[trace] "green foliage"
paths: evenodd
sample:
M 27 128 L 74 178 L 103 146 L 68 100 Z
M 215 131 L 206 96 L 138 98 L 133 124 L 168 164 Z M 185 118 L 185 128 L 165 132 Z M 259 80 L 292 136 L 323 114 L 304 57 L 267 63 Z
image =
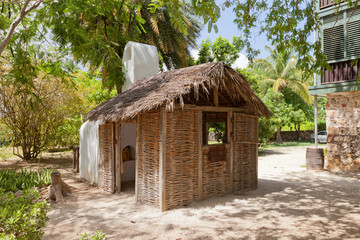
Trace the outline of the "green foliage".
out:
M 313 141 L 303 140 L 300 140 L 296 141 L 292 141 L 284 142 L 280 143 L 272 142 L 265 146 L 260 147 L 263 149 L 266 148 L 275 148 L 282 147 L 280 148 L 287 147 L 291 147 L 308 146 L 313 146 L 314 144 L 314 142 Z M 321 146 L 326 146 L 326 144 L 318 144 Z
M 254 64 L 252 67 L 258 72 L 260 79 L 272 87 L 273 91 L 277 92 L 278 91 L 282 93 L 284 92 L 285 88 L 289 88 L 300 97 L 307 103 L 309 104 L 313 101 L 309 95 L 307 87 L 310 86 L 309 82 L 309 78 L 305 78 L 302 71 L 301 71 L 296 67 L 297 59 L 292 53 L 292 49 L 288 47 L 286 48 L 281 48 L 277 46 L 273 49 L 267 47 L 270 52 L 270 56 L 266 59 L 256 59 Z
M 45 226 L 48 219 L 47 214 L 49 207 L 48 203 L 45 201 L 38 201 L 40 194 L 36 190 L 30 189 L 25 189 L 20 197 L 16 197 L 14 193 L 7 193 L 0 187 L 0 239 L 21 239 L 25 240 L 29 239 L 40 240 L 44 233 L 42 229 Z
M 209 123 L 209 128 L 211 128 L 211 132 L 213 132 L 215 133 L 215 137 L 216 141 L 221 143 L 225 143 L 227 142 L 226 135 L 226 124 L 223 122 L 219 122 L 221 123 Z
M 160 53 L 164 62 L 169 69 L 177 67 L 187 66 L 188 46 L 194 46 L 200 31 L 200 25 L 195 17 L 194 9 L 187 3 L 182 1 L 177 3 L 171 2 L 155 2 L 148 0 L 143 1 L 137 0 L 127 0 L 121 1 L 111 0 L 104 2 L 93 0 L 62 0 L 45 2 L 45 7 L 39 10 L 46 26 L 50 28 L 55 36 L 54 40 L 61 46 L 62 50 L 72 54 L 79 63 L 90 66 L 92 70 L 100 69 L 104 86 L 110 90 L 115 89 L 120 92 L 125 79 L 122 61 L 124 47 L 128 41 L 135 41 L 155 45 Z
M 300 109 L 298 110 L 294 110 L 291 112 L 290 113 L 290 124 L 293 124 L 294 128 L 296 131 L 300 131 L 301 123 L 302 123 L 306 120 L 304 112 Z
M 273 137 L 277 129 L 276 125 L 274 123 L 274 119 L 259 118 L 259 128 L 258 139 L 260 146 L 264 146 L 268 144 L 269 140 Z
M 209 39 L 204 40 L 206 41 L 202 41 L 199 52 L 199 56 L 196 62 L 198 64 L 202 63 L 213 62 L 214 60 L 214 58 L 211 51 L 212 43 Z
M 301 97 L 289 88 L 285 87 L 283 93 L 284 97 L 283 100 L 287 103 L 292 105 L 295 111 L 301 110 L 305 115 L 305 119 L 308 121 L 313 121 L 314 117 L 314 106 L 312 105 L 307 104 Z
M 315 6 L 319 4 L 317 0 L 281 1 L 283 0 L 266 1 L 262 0 L 248 1 L 241 1 L 231 0 L 230 2 L 236 14 L 235 22 L 244 37 L 244 41 L 248 52 L 248 56 L 251 60 L 258 54 L 258 50 L 252 48 L 251 44 L 253 33 L 259 27 L 261 32 L 272 45 L 278 45 L 282 48 L 292 45 L 299 61 L 296 64 L 299 69 L 305 72 L 308 77 L 312 76 L 313 71 L 319 71 L 327 65 L 325 56 L 321 49 L 320 41 L 313 42 L 313 38 L 308 38 L 316 30 L 320 30 L 321 22 Z M 354 1 L 348 0 L 349 3 Z
M 207 39 L 203 41 L 200 47 L 199 53 L 199 57 L 196 64 L 211 62 L 216 62 L 223 61 L 227 64 L 231 66 L 236 60 L 239 57 L 239 53 L 243 46 L 242 40 L 238 37 L 233 36 L 233 40 L 232 44 L 228 39 L 223 38 L 220 35 L 215 41 L 214 43 Z
M 290 115 L 293 110 L 293 109 L 292 105 L 287 104 L 286 102 L 282 101 L 283 95 L 282 93 L 272 91 L 272 89 L 268 89 L 268 91 L 262 100 L 273 114 L 275 115 L 272 117 L 273 121 L 272 123 L 278 128 L 280 128 L 286 125 L 290 124 L 291 118 L 290 120 Z
M 36 159 L 40 152 L 53 141 L 58 129 L 63 123 L 63 122 L 77 114 L 82 113 L 82 100 L 78 92 L 74 89 L 74 85 L 70 82 L 57 77 L 57 73 L 52 74 L 52 67 L 49 67 L 47 63 L 39 64 L 34 65 L 37 69 L 37 75 L 32 77 L 30 81 L 31 89 L 28 84 L 19 84 L 17 79 L 11 71 L 2 73 L 0 80 L 0 100 L 2 103 L 0 106 L 0 119 L 12 133 L 11 139 L 14 143 L 15 155 L 25 160 Z
M 44 169 L 40 171 L 33 171 L 24 169 L 18 170 L 13 170 L 8 169 L 4 170 L 0 170 L 0 189 L 2 189 L 6 192 L 10 191 L 14 192 L 35 187 L 43 187 L 47 186 L 51 184 L 51 176 L 52 170 L 46 170 Z
M 247 68 L 243 68 L 245 69 L 235 69 L 246 78 L 250 85 L 252 89 L 258 96 L 263 94 L 261 88 L 262 90 L 262 84 L 264 83 L 259 76 L 259 75 L 254 72 L 253 69 Z
M 10 129 L 8 129 L 6 125 L 0 122 L 0 147 L 3 146 L 9 146 L 11 143 L 11 135 L 12 133 Z
M 93 235 L 89 236 L 87 232 L 83 233 L 79 239 L 80 240 L 104 240 L 106 239 L 106 235 L 100 230 L 97 230 Z
M 322 120 L 318 122 L 318 131 L 326 131 L 326 121 Z

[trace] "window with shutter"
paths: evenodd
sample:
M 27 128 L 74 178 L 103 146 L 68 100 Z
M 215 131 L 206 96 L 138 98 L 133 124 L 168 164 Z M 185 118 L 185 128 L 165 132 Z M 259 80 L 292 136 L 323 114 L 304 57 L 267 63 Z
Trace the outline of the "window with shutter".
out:
M 347 57 L 359 57 L 360 55 L 360 21 L 355 21 L 353 22 L 349 22 L 347 25 Z
M 328 61 L 345 58 L 344 57 L 344 28 L 342 24 L 338 26 L 326 29 L 324 29 L 324 33 L 323 42 L 324 52 L 327 57 Z

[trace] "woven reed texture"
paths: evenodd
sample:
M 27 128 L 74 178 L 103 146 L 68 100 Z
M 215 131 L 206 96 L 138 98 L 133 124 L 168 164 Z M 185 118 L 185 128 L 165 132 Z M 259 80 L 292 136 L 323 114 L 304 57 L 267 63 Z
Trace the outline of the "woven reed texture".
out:
M 191 203 L 192 202 L 198 200 L 198 148 L 199 144 L 197 140 L 198 138 L 198 111 L 194 110 L 175 110 L 175 111 L 167 113 L 166 146 L 166 176 L 165 185 L 166 203 L 167 209 L 169 209 Z
M 114 156 L 113 133 L 113 124 L 105 124 L 99 125 L 99 167 L 98 182 L 98 186 L 104 190 L 110 192 L 114 192 Z
M 230 144 L 223 144 L 221 145 L 204 145 L 202 148 L 202 154 L 203 152 L 202 161 L 203 172 L 202 174 L 203 178 L 202 182 L 203 200 L 212 196 L 219 195 L 227 193 L 231 191 L 230 178 Z M 216 151 L 226 152 L 225 156 L 218 155 L 217 161 L 214 161 L 214 156 L 213 152 L 218 152 Z
M 257 187 L 257 149 L 258 127 L 258 118 L 256 117 L 238 113 L 234 113 L 234 176 L 233 180 L 234 184 L 234 191 L 253 189 Z
M 137 168 L 138 172 L 137 185 L 137 202 L 157 206 L 159 206 L 159 155 L 160 133 L 160 110 L 156 110 L 141 114 L 140 114 L 138 119 L 137 138 L 137 146 L 138 150 L 136 153 Z

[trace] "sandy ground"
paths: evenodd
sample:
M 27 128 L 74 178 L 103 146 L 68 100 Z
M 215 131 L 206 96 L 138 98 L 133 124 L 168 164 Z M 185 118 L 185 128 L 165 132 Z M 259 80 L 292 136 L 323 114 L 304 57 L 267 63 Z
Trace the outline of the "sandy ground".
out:
M 62 203 L 52 205 L 49 214 L 50 220 L 45 230 L 44 239 L 76 239 L 85 231 L 89 233 L 100 229 L 107 235 L 108 239 L 258 239 L 360 239 L 360 179 L 359 174 L 345 174 L 324 172 L 306 171 L 305 166 L 305 147 L 295 148 L 277 149 L 273 151 L 267 151 L 264 155 L 259 157 L 259 184 L 256 190 L 244 193 L 230 194 L 194 203 L 189 206 L 168 211 L 162 213 L 150 206 L 135 204 L 134 193 L 131 186 L 127 186 L 127 190 L 120 195 L 109 194 L 83 183 L 79 183 L 74 175 L 69 172 L 64 175 L 65 181 L 79 188 Z

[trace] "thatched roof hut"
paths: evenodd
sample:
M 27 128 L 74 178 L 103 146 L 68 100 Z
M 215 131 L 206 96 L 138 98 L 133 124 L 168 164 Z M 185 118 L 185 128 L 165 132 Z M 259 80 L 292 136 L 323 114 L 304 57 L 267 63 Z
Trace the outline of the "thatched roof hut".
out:
M 86 115 L 87 119 L 92 121 L 101 120 L 108 122 L 123 120 L 134 118 L 137 114 L 159 108 L 161 106 L 165 105 L 167 111 L 172 111 L 178 103 L 181 108 L 186 103 L 193 103 L 198 102 L 200 95 L 204 94 L 209 100 L 212 90 L 216 87 L 219 92 L 226 92 L 230 98 L 228 102 L 225 106 L 238 107 L 245 104 L 252 109 L 257 116 L 261 116 L 270 117 L 272 114 L 261 101 L 251 88 L 245 77 L 224 63 L 220 62 L 218 63 L 207 63 L 185 68 L 162 72 L 150 77 L 144 78 L 135 83 L 130 89 L 103 103 L 92 110 Z
M 258 120 L 260 116 L 270 117 L 272 114 L 251 89 L 245 77 L 221 62 L 203 64 L 191 67 L 164 72 L 139 80 L 128 90 L 101 104 L 89 112 L 86 117 L 92 121 L 100 120 L 107 123 L 99 126 L 99 170 L 98 185 L 109 192 L 121 192 L 122 174 L 134 171 L 136 201 L 157 206 L 162 210 L 168 209 L 229 192 L 257 188 L 257 174 Z M 133 165 L 135 170 L 128 169 L 123 154 L 124 144 L 132 134 L 122 132 L 132 127 L 136 139 L 133 147 L 136 151 Z

